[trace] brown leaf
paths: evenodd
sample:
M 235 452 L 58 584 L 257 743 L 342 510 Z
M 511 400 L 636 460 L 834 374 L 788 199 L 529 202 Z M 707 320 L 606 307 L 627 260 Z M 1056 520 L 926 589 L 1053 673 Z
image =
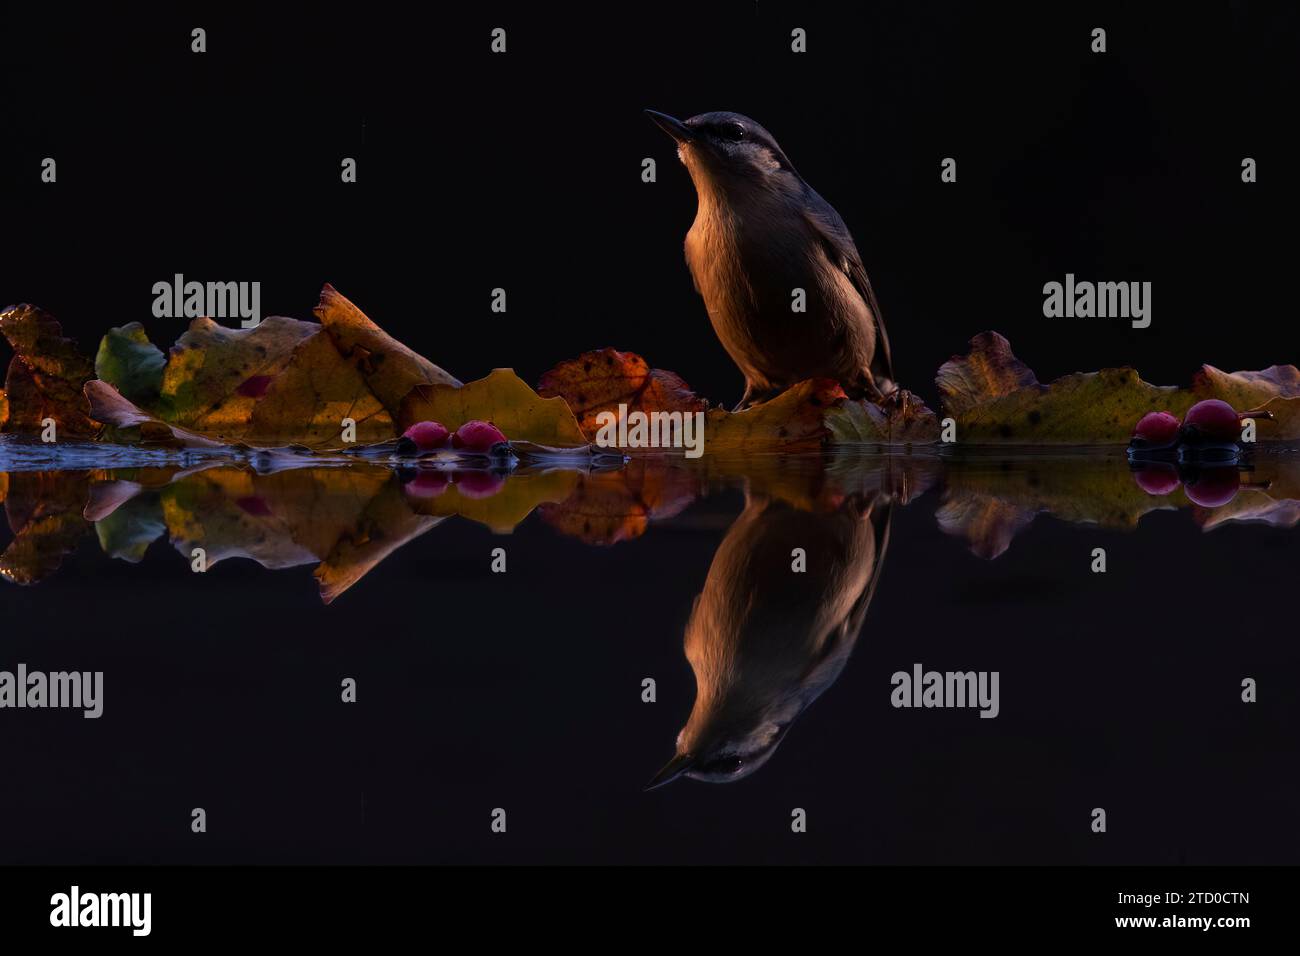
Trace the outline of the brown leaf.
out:
M 1193 378 L 1193 391 L 1197 398 L 1219 398 L 1240 412 L 1261 409 L 1272 414 L 1272 418 L 1262 416 L 1255 419 L 1257 440 L 1262 442 L 1300 439 L 1300 371 L 1293 365 L 1281 366 L 1275 365 L 1261 371 L 1243 371 L 1228 373 L 1206 364 Z
M 710 407 L 675 373 L 654 369 L 638 354 L 606 348 L 561 363 L 542 376 L 539 393 L 563 398 L 574 412 L 586 437 L 595 442 L 600 434 L 600 414 L 705 413 L 704 449 L 709 452 L 790 451 L 818 449 L 827 444 L 894 444 L 934 442 L 938 437 L 938 419 L 915 395 L 901 390 L 885 407 L 848 399 L 837 383 L 827 380 L 801 382 L 772 400 L 736 413 Z M 621 447 L 629 456 L 679 454 L 674 448 Z
M 558 532 L 595 545 L 610 545 L 642 536 L 651 521 L 667 519 L 681 512 L 703 492 L 701 475 L 662 459 L 641 458 L 632 460 L 624 469 L 578 475 L 577 483 L 569 497 L 559 503 L 543 505 L 540 510 L 541 518 Z
M 403 402 L 416 385 L 442 385 L 455 387 L 461 384 L 455 377 L 391 337 L 372 321 L 348 299 L 326 283 L 314 313 L 344 358 L 353 363 L 375 396 L 395 420 L 400 417 Z
M 65 513 L 46 515 L 29 523 L 13 539 L 0 557 L 0 576 L 12 583 L 22 585 L 35 584 L 57 571 L 66 556 L 75 550 L 90 526 L 78 512 Z
M 16 472 L 8 477 L 4 509 L 14 537 L 0 557 L 0 575 L 12 583 L 26 585 L 37 583 L 56 571 L 66 556 L 74 551 L 90 527 L 81 514 L 88 497 L 89 477 L 86 471 L 64 472 Z
M 1007 339 L 995 332 L 989 331 L 979 334 L 970 340 L 971 352 L 965 358 L 953 357 L 938 370 L 937 381 L 945 409 L 949 414 L 959 417 L 992 401 L 1039 384 L 1034 373 L 1012 353 Z
M 708 403 L 694 394 L 680 377 L 671 372 L 651 369 L 646 361 L 638 354 L 606 348 L 585 353 L 577 358 L 560 363 L 542 376 L 537 390 L 543 397 L 559 396 L 569 404 L 588 440 L 594 440 L 599 426 L 595 418 L 602 412 L 619 413 L 619 405 L 625 405 L 628 412 L 678 411 L 683 412 L 707 411 Z
M 1260 371 L 1242 371 L 1226 373 L 1210 365 L 1205 365 L 1193 378 L 1193 389 L 1200 398 L 1214 397 L 1227 402 L 1239 411 L 1255 409 L 1276 397 L 1300 397 L 1300 369 L 1293 365 L 1280 366 L 1276 365 Z
M 10 431 L 39 431 L 45 418 L 55 419 L 59 437 L 91 437 L 99 431 L 98 423 L 90 418 L 82 389 L 83 384 L 94 377 L 93 363 L 78 352 L 75 342 L 63 336 L 60 324 L 48 312 L 24 303 L 0 312 L 0 330 L 14 350 L 5 385 L 5 403 L 9 407 L 4 427 Z

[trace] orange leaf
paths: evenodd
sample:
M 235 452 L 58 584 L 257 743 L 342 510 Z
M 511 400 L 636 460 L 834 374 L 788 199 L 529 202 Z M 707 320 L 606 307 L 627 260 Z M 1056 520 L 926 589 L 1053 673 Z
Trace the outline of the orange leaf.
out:
M 619 413 L 619 405 L 625 405 L 628 412 L 680 411 L 684 412 L 707 411 L 708 403 L 694 394 L 680 377 L 671 372 L 651 369 L 646 361 L 638 354 L 606 348 L 585 353 L 577 358 L 560 363 L 542 376 L 537 392 L 544 396 L 560 396 L 567 402 L 589 440 L 594 440 L 599 426 L 595 418 L 602 412 Z

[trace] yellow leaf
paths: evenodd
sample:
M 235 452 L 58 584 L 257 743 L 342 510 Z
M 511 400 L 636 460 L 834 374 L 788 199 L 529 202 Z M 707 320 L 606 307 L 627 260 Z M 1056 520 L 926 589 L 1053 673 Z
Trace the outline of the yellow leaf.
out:
M 459 386 L 460 382 L 444 370 L 391 337 L 372 321 L 348 299 L 326 283 L 314 313 L 342 355 L 357 368 L 376 397 L 394 419 L 400 415 L 403 400 L 417 384 Z
M 987 331 L 973 338 L 969 355 L 951 358 L 938 372 L 937 381 L 946 414 L 957 420 L 957 440 L 963 444 L 1008 443 L 1040 445 L 1126 444 L 1136 424 L 1147 412 L 1165 410 L 1181 418 L 1195 401 L 1210 397 L 1222 399 L 1241 412 L 1262 405 L 1275 414 L 1275 421 L 1257 420 L 1259 441 L 1300 439 L 1300 375 L 1294 366 L 1275 366 L 1261 372 L 1225 373 L 1206 365 L 1189 389 L 1155 386 L 1143 381 L 1133 368 L 1111 368 L 1089 373 L 1071 373 L 1044 386 L 1012 352 L 1006 338 Z
M 344 419 L 352 419 L 356 424 L 355 442 L 364 444 L 386 440 L 394 436 L 393 420 L 354 367 L 342 359 L 330 338 L 321 331 L 298 344 L 282 372 L 269 384 L 263 396 L 256 401 L 245 429 L 222 436 L 240 438 L 255 445 L 280 445 L 294 443 L 315 447 L 342 447 L 341 433 Z
M 438 421 L 453 431 L 469 420 L 491 420 L 510 440 L 531 442 L 554 447 L 575 447 L 589 444 L 568 405 L 561 397 L 542 398 L 509 369 L 496 369 L 486 377 L 459 387 L 444 385 L 415 385 L 402 403 L 398 426 L 402 430 L 417 422 L 429 420 Z
M 458 515 L 485 525 L 496 533 L 506 533 L 512 530 L 540 505 L 563 502 L 568 499 L 578 485 L 580 475 L 577 471 L 557 469 L 537 472 L 518 472 L 507 477 L 501 476 L 501 489 L 485 497 L 478 497 L 464 493 L 458 484 L 449 484 L 444 492 L 435 497 L 424 498 L 410 497 L 408 502 L 413 510 L 423 515 L 446 516 Z
M 272 315 L 250 330 L 224 327 L 207 318 L 195 319 L 170 351 L 163 373 L 158 417 L 191 429 L 226 436 L 246 426 L 260 395 L 291 360 L 299 344 L 320 332 L 318 324 Z

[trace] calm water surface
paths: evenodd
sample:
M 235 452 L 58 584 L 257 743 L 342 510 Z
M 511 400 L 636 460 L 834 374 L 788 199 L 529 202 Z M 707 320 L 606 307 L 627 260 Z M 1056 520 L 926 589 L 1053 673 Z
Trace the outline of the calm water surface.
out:
M 1145 862 L 1286 862 L 1300 852 L 1297 717 L 1300 452 L 1268 451 L 1232 474 L 1132 475 L 1122 455 L 841 456 L 633 463 L 616 470 L 519 469 L 508 475 L 277 460 L 226 461 L 65 449 L 55 471 L 42 448 L 0 445 L 2 669 L 103 671 L 104 715 L 95 721 L 69 710 L 0 710 L 7 773 L 0 791 L 0 862 Z M 922 670 L 998 672 L 998 716 L 981 719 L 978 708 L 894 708 L 892 674 Z M 642 789 L 671 760 L 678 778 L 648 793 Z M 206 809 L 208 833 L 190 832 L 192 808 Z M 1090 832 L 1093 808 L 1107 809 L 1107 833 Z M 1243 679 L 1257 681 L 1258 702 L 1242 703 Z M 357 703 L 340 701 L 344 679 L 357 681 Z M 493 809 L 506 810 L 507 832 L 490 831 Z M 790 831 L 794 809 L 806 811 L 807 833 Z M 194 549 L 203 549 L 207 571 L 193 572 Z

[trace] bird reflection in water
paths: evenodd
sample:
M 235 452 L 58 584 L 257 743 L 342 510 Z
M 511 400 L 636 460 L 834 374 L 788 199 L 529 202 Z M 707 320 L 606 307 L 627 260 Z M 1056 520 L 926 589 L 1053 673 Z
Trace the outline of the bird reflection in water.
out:
M 677 738 L 675 755 L 645 787 L 652 790 L 683 776 L 706 782 L 732 782 L 752 774 L 770 758 L 793 723 L 839 676 L 854 646 L 877 585 L 888 542 L 892 505 L 884 495 L 855 493 L 835 506 L 808 511 L 779 499 L 750 494 L 742 514 L 729 529 L 716 553 L 687 625 L 684 646 L 696 680 L 696 703 Z M 806 571 L 796 571 L 799 551 L 806 555 Z

